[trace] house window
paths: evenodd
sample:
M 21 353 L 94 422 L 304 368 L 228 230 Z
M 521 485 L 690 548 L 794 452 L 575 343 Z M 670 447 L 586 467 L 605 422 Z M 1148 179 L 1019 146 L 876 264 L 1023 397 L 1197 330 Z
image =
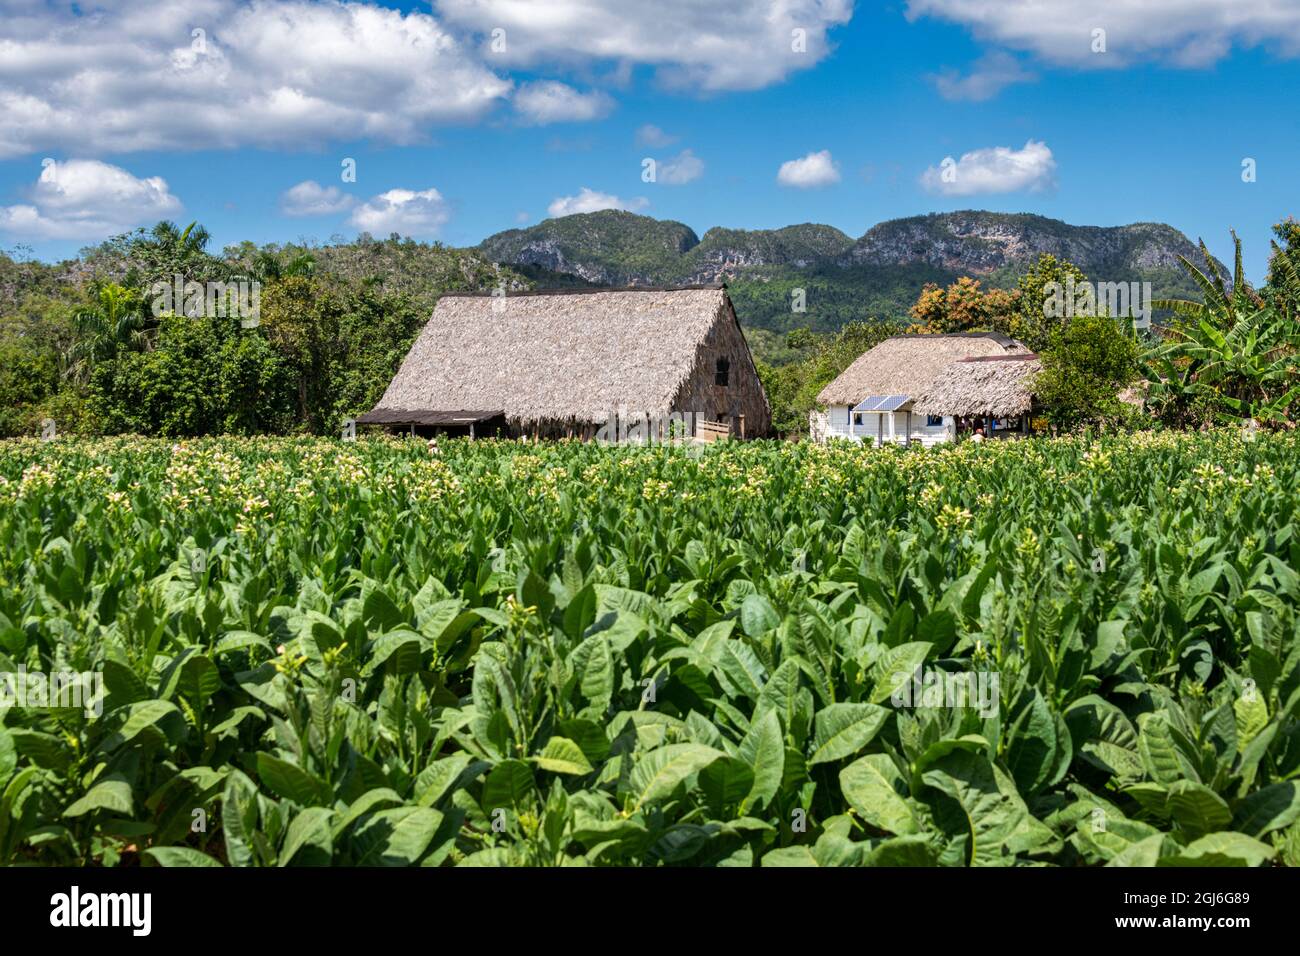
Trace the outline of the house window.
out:
M 942 415 L 927 415 L 927 421 L 926 423 L 927 427 L 941 427 L 944 423 Z
M 725 358 L 718 358 L 716 366 L 715 382 L 717 386 L 726 387 L 729 383 L 729 360 Z
M 853 425 L 863 425 L 863 413 L 854 413 L 853 418 Z

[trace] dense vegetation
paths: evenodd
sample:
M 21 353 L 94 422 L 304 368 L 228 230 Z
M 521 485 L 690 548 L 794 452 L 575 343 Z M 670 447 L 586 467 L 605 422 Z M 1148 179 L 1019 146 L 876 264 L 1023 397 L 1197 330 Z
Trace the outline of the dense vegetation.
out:
M 53 419 L 60 432 L 119 433 L 170 435 L 336 432 L 345 418 L 373 407 L 443 292 L 523 288 L 528 280 L 468 252 L 393 238 L 307 247 L 242 244 L 211 255 L 203 227 L 160 223 L 154 230 L 122 236 L 87 251 L 74 262 L 50 265 L 0 256 L 0 437 L 38 434 L 42 419 Z M 222 314 L 184 315 L 177 301 L 155 311 L 154 283 L 172 284 L 176 275 L 197 283 L 249 280 L 260 283 L 260 314 L 256 325 Z
M 1104 307 L 1065 320 L 1049 315 L 1043 306 L 1053 285 L 1085 284 L 1090 278 L 1073 263 L 1045 254 L 1023 271 L 1012 288 L 985 287 L 981 280 L 963 276 L 948 285 L 926 284 L 909 311 L 909 321 L 848 323 L 835 336 L 797 328 L 780 341 L 769 335 L 750 333 L 773 410 L 774 427 L 784 434 L 803 434 L 820 390 L 870 346 L 891 334 L 995 331 L 1016 339 L 1041 356 L 1044 368 L 1032 388 L 1046 418 L 1058 431 L 1088 425 L 1127 428 L 1170 426 L 1182 428 L 1248 422 L 1282 428 L 1300 426 L 1300 225 L 1290 219 L 1273 227 L 1282 244 L 1274 242 L 1267 284 L 1257 292 L 1244 278 L 1239 240 L 1231 277 L 1201 244 L 1202 267 L 1183 257 L 1179 263 L 1196 298 L 1154 299 L 1152 327 L 1139 330 L 1130 322 L 1109 317 Z
M 687 449 L 449 441 L 435 458 L 418 442 L 297 439 L 18 441 L 0 447 L 0 672 L 102 671 L 102 713 L 25 706 L 0 710 L 0 863 L 320 864 L 969 865 L 1248 865 L 1300 862 L 1300 442 L 1296 435 L 1227 431 L 953 446 L 937 451 L 758 443 Z M 944 696 L 972 674 L 971 697 Z
M 1116 322 L 1050 320 L 1041 307 L 1048 282 L 1090 278 L 1075 263 L 1046 254 L 1013 269 L 1004 265 L 981 279 L 953 275 L 932 264 L 853 265 L 828 258 L 850 240 L 830 227 L 806 225 L 753 233 L 714 229 L 699 242 L 686 226 L 613 212 L 567 217 L 493 238 L 476 252 L 397 239 L 260 247 L 245 243 L 211 255 L 203 227 L 162 224 L 88 249 L 77 260 L 52 266 L 0 256 L 0 437 L 38 434 L 42 420 L 52 419 L 61 433 L 165 435 L 335 433 L 344 419 L 372 407 L 443 292 L 581 286 L 630 278 L 598 269 L 592 280 L 560 270 L 550 259 L 507 269 L 486 257 L 515 260 L 521 245 L 543 236 L 562 257 L 571 246 L 592 260 L 593 248 L 615 264 L 655 260 L 660 281 L 692 281 L 698 268 L 716 269 L 719 261 L 780 263 L 736 266 L 729 289 L 768 388 L 778 434 L 802 435 L 818 391 L 867 348 L 893 333 L 995 330 L 1019 339 L 1043 355 L 1047 369 L 1037 391 L 1051 422 L 1062 430 L 1085 424 L 1129 427 L 1160 422 L 1181 427 L 1248 419 L 1286 428 L 1297 421 L 1296 267 L 1300 237 L 1294 220 L 1280 224 L 1267 285 L 1256 293 L 1239 274 L 1230 282 L 1202 246 L 1202 268 L 1183 258 L 1181 286 L 1195 294 L 1160 302 L 1156 332 L 1127 336 Z M 219 315 L 185 316 L 154 308 L 153 284 L 179 276 L 198 283 L 251 279 L 261 284 L 260 320 L 252 327 Z M 856 244 L 885 242 L 906 224 L 937 228 L 930 217 L 879 226 Z M 1116 399 L 1123 391 L 1149 394 L 1151 417 Z M 1133 259 L 1144 247 L 1132 238 L 1114 254 Z M 1083 230 L 1043 220 L 1068 238 Z

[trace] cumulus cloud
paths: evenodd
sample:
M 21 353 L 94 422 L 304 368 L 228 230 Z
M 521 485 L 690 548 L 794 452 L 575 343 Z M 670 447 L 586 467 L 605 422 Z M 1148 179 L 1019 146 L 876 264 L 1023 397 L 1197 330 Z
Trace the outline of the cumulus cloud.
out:
M 637 212 L 647 207 L 650 201 L 643 197 L 625 200 L 615 195 L 599 192 L 583 186 L 577 196 L 558 197 L 548 205 L 548 213 L 552 218 L 581 213 L 587 213 L 609 209 Z
M 292 217 L 301 217 L 330 215 L 346 211 L 355 204 L 355 199 L 335 186 L 324 187 L 311 179 L 299 183 L 284 192 L 280 198 L 280 209 L 283 214 Z
M 428 12 L 395 10 L 374 0 L 175 0 L 153 5 L 131 0 L 99 0 L 92 4 L 4 0 L 0 26 L 0 160 L 58 148 L 114 152 L 243 147 L 290 148 L 363 138 L 402 145 L 422 141 L 438 125 L 479 122 L 512 97 L 524 120 L 537 123 L 601 118 L 613 103 L 602 91 L 584 93 L 554 81 L 526 82 L 517 90 L 509 69 L 568 68 L 583 75 L 629 76 L 637 66 L 650 66 L 666 85 L 706 91 L 762 88 L 821 61 L 830 51 L 828 33 L 852 17 L 852 0 L 666 0 L 661 4 L 630 4 L 623 0 L 548 0 L 547 4 L 500 0 L 436 0 Z M 505 29 L 505 50 L 493 51 L 492 30 Z
M 434 0 L 434 8 L 448 23 L 478 32 L 487 61 L 523 66 L 561 62 L 651 65 L 661 81 L 668 86 L 710 91 L 758 89 L 783 80 L 793 72 L 812 67 L 830 52 L 829 30 L 851 20 L 853 0 L 673 0 L 637 4 L 626 0 L 548 0 L 544 3 L 526 3 L 515 0 Z M 504 49 L 492 49 L 492 30 L 504 30 Z
M 811 152 L 804 157 L 783 163 L 779 169 L 777 179 L 780 184 L 797 188 L 813 188 L 838 183 L 841 179 L 838 167 L 828 149 L 817 152 Z
M 907 18 L 932 17 L 967 26 L 977 37 L 1003 46 L 1035 53 L 1050 61 L 1084 67 L 1113 67 L 1145 62 L 1153 58 L 1184 67 L 1209 65 L 1226 56 L 1234 46 L 1265 45 L 1286 56 L 1300 55 L 1300 3 L 1295 0 L 1107 0 L 1058 0 L 1049 4 L 1038 0 L 908 0 Z M 1105 30 L 1106 53 L 1093 52 L 1093 30 Z
M 1039 191 L 1053 187 L 1056 164 L 1051 150 L 1042 142 L 1029 140 L 1021 150 L 998 146 L 967 152 L 958 160 L 948 157 L 939 165 L 929 167 L 920 178 L 922 186 L 932 192 L 949 196 L 965 196 L 1023 191 Z
M 28 202 L 0 208 L 0 231 L 24 238 L 42 240 L 97 240 L 164 218 L 180 209 L 182 203 L 170 192 L 167 182 L 160 177 L 138 178 L 123 168 L 95 160 L 72 159 L 64 162 L 47 160 L 37 181 L 25 194 Z
M 450 217 L 450 212 L 441 194 L 435 189 L 416 191 L 398 188 L 387 191 L 356 207 L 349 218 L 349 223 L 358 229 L 380 236 L 396 233 L 406 236 L 415 237 L 435 235 Z
M 104 152 L 254 146 L 291 147 L 363 136 L 401 144 L 421 140 L 432 124 L 476 121 L 509 95 L 513 83 L 482 62 L 479 52 L 453 35 L 430 14 L 401 12 L 367 3 L 317 3 L 304 0 L 174 0 L 162 5 L 109 0 L 95 5 L 94 14 L 77 16 L 76 5 L 44 5 L 24 17 L 21 10 L 0 20 L 0 159 L 68 145 Z
M 938 90 L 945 99 L 957 101 L 985 101 L 991 99 L 1009 85 L 1031 81 L 1036 78 L 1035 74 L 1027 70 L 1012 56 L 1004 52 L 998 51 L 983 56 L 975 63 L 969 73 L 963 75 L 954 70 L 946 70 L 932 78 Z
M 656 125 L 650 124 L 643 124 L 636 132 L 636 145 L 657 148 L 663 148 L 676 143 L 679 137 L 669 134 Z
M 555 81 L 539 81 L 523 85 L 514 96 L 514 105 L 525 121 L 533 125 L 543 125 L 556 122 L 587 121 L 602 118 L 613 109 L 613 100 L 601 91 L 583 93 L 563 83 Z
M 656 181 L 661 184 L 672 185 L 682 185 L 696 180 L 703 174 L 706 164 L 692 153 L 691 149 L 685 149 L 675 157 L 657 163 L 656 174 Z

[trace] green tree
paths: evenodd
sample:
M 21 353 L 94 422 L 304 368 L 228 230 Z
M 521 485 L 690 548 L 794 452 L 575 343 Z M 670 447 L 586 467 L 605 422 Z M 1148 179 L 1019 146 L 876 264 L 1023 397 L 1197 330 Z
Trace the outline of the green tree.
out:
M 901 325 L 881 321 L 849 322 L 836 335 L 822 337 L 806 346 L 810 354 L 802 360 L 779 366 L 758 362 L 758 370 L 772 408 L 774 432 L 784 435 L 802 435 L 807 433 L 809 412 L 817 406 L 817 394 L 861 355 L 886 338 L 901 331 Z
M 1014 308 L 1006 314 L 1002 330 L 1034 351 L 1039 351 L 1048 347 L 1061 323 L 1061 317 L 1049 315 L 1047 303 L 1053 289 L 1066 289 L 1072 283 L 1077 287 L 1088 280 L 1083 271 L 1067 260 L 1060 260 L 1049 254 L 1042 254 L 1037 261 L 1019 280 L 1017 286 L 1018 296 Z
M 289 430 L 294 420 L 294 379 L 288 364 L 255 329 L 246 330 L 230 319 L 168 316 L 161 320 L 157 348 L 148 352 L 125 352 L 96 368 L 91 384 L 91 404 L 105 431 L 170 436 L 221 434 L 252 434 Z
M 1134 335 L 1113 318 L 1102 316 L 1077 316 L 1050 331 L 1047 348 L 1040 350 L 1043 369 L 1031 388 L 1051 421 L 1057 428 L 1070 428 L 1083 423 L 1113 421 L 1126 416 L 1125 407 L 1117 395 L 1141 376 L 1139 349 Z

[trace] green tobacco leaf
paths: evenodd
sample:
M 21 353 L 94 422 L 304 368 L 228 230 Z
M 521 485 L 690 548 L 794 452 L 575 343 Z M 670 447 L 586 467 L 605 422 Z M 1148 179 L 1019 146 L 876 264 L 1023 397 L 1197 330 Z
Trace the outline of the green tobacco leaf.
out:
M 775 710 L 769 709 L 752 722 L 738 749 L 738 756 L 748 764 L 753 774 L 753 785 L 742 806 L 747 810 L 758 809 L 768 804 L 779 791 L 784 773 L 785 751 L 780 722 Z
M 222 863 L 211 856 L 193 848 L 182 846 L 170 846 L 166 847 L 149 847 L 144 850 L 143 855 L 151 859 L 158 865 L 164 867 L 223 867 Z
M 124 711 L 126 718 L 120 729 L 106 738 L 102 746 L 106 751 L 135 742 L 139 739 L 160 743 L 164 741 L 167 735 L 162 728 L 171 717 L 176 725 L 181 723 L 180 711 L 173 702 L 161 700 L 147 700 L 129 705 Z
M 574 741 L 558 736 L 550 739 L 535 760 L 541 769 L 562 774 L 583 775 L 593 772 L 593 768 L 581 748 Z
M 1300 817 L 1300 784 L 1291 781 L 1270 785 L 1249 795 L 1240 802 L 1232 821 L 1233 829 L 1257 838 L 1275 830 L 1289 826 Z
M 2 728 L 0 728 L 0 787 L 2 787 L 16 768 L 18 756 L 16 746 L 12 736 Z
M 378 812 L 368 817 L 355 828 L 353 840 L 360 853 L 355 863 L 359 866 L 409 866 L 415 864 L 429 847 L 443 819 L 443 815 L 436 810 L 420 807 L 402 807 Z
M 865 822 L 881 830 L 900 835 L 919 833 L 920 827 L 905 797 L 906 782 L 890 758 L 883 754 L 872 754 L 861 758 L 843 769 L 839 775 L 841 791 L 859 817 Z
M 529 805 L 535 790 L 533 768 L 525 761 L 511 759 L 497 764 L 488 775 L 484 784 L 482 799 L 483 810 L 490 815 L 495 810 L 505 808 L 517 811 Z
M 930 642 L 911 642 L 892 647 L 884 651 L 874 669 L 874 686 L 867 702 L 874 704 L 880 704 L 889 699 L 907 683 L 921 666 L 932 649 Z
M 1165 834 L 1155 833 L 1129 844 L 1109 859 L 1105 865 L 1109 867 L 1153 867 L 1158 865 L 1160 860 L 1165 853 L 1165 846 L 1169 839 Z
M 1159 861 L 1159 866 L 1247 867 L 1259 866 L 1273 859 L 1277 851 L 1271 847 L 1243 834 L 1234 832 L 1217 832 L 1205 836 L 1190 844 L 1175 855 L 1162 857 Z
M 287 866 L 293 863 L 308 866 L 329 866 L 333 853 L 332 821 L 333 812 L 327 807 L 309 807 L 296 815 L 289 825 L 279 859 L 279 866 Z
M 810 847 L 800 845 L 792 847 L 771 850 L 761 858 L 760 865 L 764 867 L 816 867 L 820 866 Z
M 777 627 L 780 622 L 780 618 L 767 599 L 757 594 L 750 594 L 742 603 L 740 610 L 740 620 L 742 629 L 747 636 L 756 638 Z
M 1199 779 L 1196 773 L 1179 749 L 1167 717 L 1162 713 L 1153 713 L 1141 722 L 1138 743 L 1138 751 L 1147 772 L 1155 782 L 1166 785 L 1190 779 L 1195 781 Z
M 1238 745 L 1239 749 L 1243 749 L 1268 725 L 1269 717 L 1268 707 L 1257 689 L 1253 694 L 1238 698 L 1233 705 Z
M 417 672 L 420 668 L 420 662 L 423 649 L 422 637 L 417 633 L 403 627 L 391 631 L 378 638 L 372 647 L 366 664 L 362 671 L 362 676 L 368 676 L 386 665 L 393 674 L 408 674 Z
M 749 795 L 754 785 L 754 773 L 744 760 L 723 755 L 699 772 L 699 787 L 713 806 L 723 808 L 737 806 Z
M 259 779 L 270 790 L 277 795 L 305 807 L 329 802 L 328 788 L 323 782 L 298 766 L 266 753 L 258 753 L 256 762 Z
M 959 807 L 969 840 L 966 861 L 971 866 L 1010 865 L 1015 859 L 1006 848 L 1006 842 L 1020 821 L 1016 806 L 999 789 L 992 766 L 985 757 L 963 750 L 956 750 L 936 761 L 923 775 L 924 783 L 946 795 Z
M 890 710 L 868 703 L 835 703 L 824 708 L 816 714 L 812 750 L 807 762 L 809 766 L 841 759 L 856 754 L 872 740 L 891 714 Z
M 1189 781 L 1180 781 L 1170 785 L 1168 789 L 1167 806 L 1170 815 L 1192 838 L 1226 828 L 1232 819 L 1232 814 L 1225 801 L 1210 789 L 1201 784 Z
M 134 809 L 133 793 L 131 783 L 119 777 L 111 776 L 95 783 L 86 794 L 66 809 L 62 815 L 66 818 L 74 818 L 94 811 L 105 810 L 128 817 L 132 816 Z
M 1006 765 L 1011 772 L 1018 788 L 1025 795 L 1036 793 L 1050 778 L 1056 765 L 1058 743 L 1057 736 L 1057 720 L 1041 694 L 1036 689 L 1031 692 L 1029 704 L 1020 712 L 1007 735 Z
M 634 810 L 638 810 L 645 805 L 667 797 L 685 780 L 724 755 L 716 749 L 696 744 L 687 743 L 683 744 L 670 744 L 659 748 L 642 757 L 633 767 L 630 782 Z

